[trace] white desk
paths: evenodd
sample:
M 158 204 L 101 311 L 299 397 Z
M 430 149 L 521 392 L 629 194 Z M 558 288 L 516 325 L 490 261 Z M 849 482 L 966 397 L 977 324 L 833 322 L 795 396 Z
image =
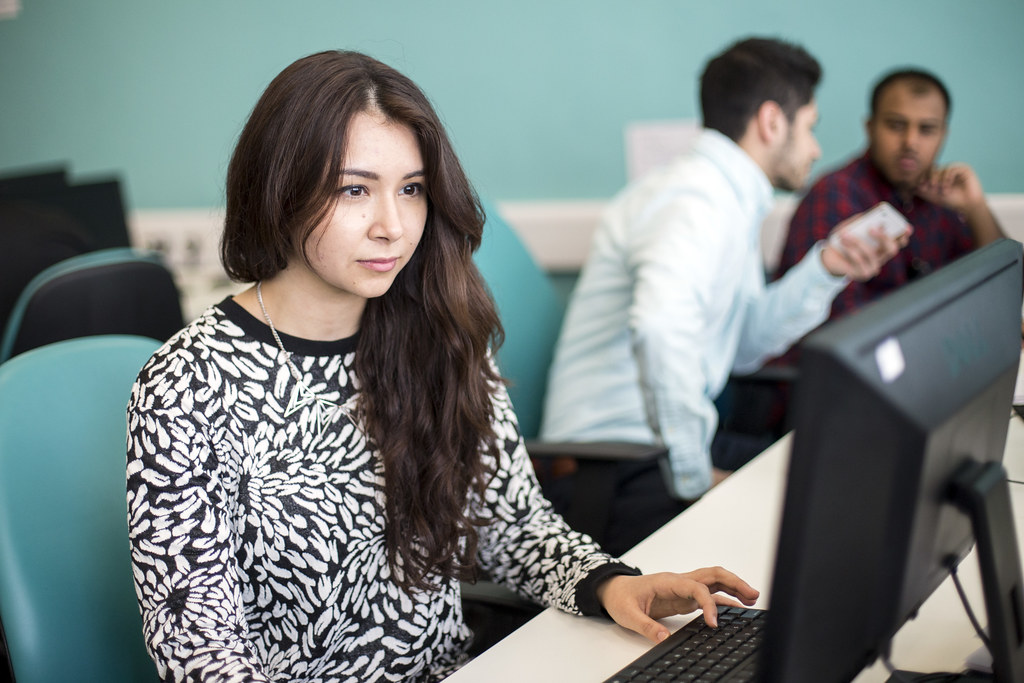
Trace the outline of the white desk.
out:
M 686 571 L 705 566 L 721 565 L 735 572 L 762 592 L 757 606 L 767 608 L 789 451 L 788 437 L 763 453 L 623 557 L 647 573 L 660 571 Z M 649 641 L 605 619 L 575 617 L 549 608 L 448 679 L 451 683 L 520 681 L 569 683 L 602 681 L 650 648 Z M 891 659 L 897 668 L 919 671 L 954 671 L 962 669 L 965 657 L 980 645 L 955 593 L 951 580 L 947 580 L 923 606 L 917 618 L 903 627 L 894 640 Z M 1004 463 L 1012 480 L 1024 481 L 1024 422 L 1014 416 L 1011 420 Z M 977 563 L 972 554 L 961 565 L 960 575 L 975 610 L 984 624 L 984 606 Z M 1024 527 L 1024 485 L 1010 485 L 1018 534 Z M 879 662 L 856 678 L 855 683 L 885 682 L 889 674 Z M 664 620 L 673 630 L 697 615 L 693 614 Z

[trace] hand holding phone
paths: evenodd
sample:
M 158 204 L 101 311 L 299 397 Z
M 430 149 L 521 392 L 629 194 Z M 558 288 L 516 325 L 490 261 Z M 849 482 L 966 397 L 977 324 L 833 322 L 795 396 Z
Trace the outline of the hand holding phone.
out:
M 891 205 L 884 201 L 877 204 L 840 230 L 834 231 L 829 238 L 829 245 L 839 250 L 843 249 L 840 238 L 841 233 L 860 239 L 871 247 L 878 247 L 877 241 L 871 233 L 872 228 L 880 227 L 888 237 L 895 239 L 901 236 L 911 227 L 904 217 Z

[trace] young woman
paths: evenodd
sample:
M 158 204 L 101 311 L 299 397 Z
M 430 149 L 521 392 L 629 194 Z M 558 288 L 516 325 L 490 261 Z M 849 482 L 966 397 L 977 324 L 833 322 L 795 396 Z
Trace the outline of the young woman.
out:
M 212 307 L 159 350 L 140 373 L 129 404 L 128 505 L 134 568 L 148 646 L 165 680 L 272 681 L 434 680 L 463 664 L 471 635 L 462 617 L 459 582 L 483 572 L 529 598 L 576 614 L 607 614 L 656 641 L 668 634 L 656 618 L 702 608 L 713 622 L 717 604 L 736 604 L 720 590 L 750 604 L 758 593 L 725 569 L 642 576 L 567 527 L 540 494 L 491 353 L 502 338 L 497 314 L 470 256 L 482 239 L 483 213 L 434 111 L 422 92 L 407 78 L 364 54 L 327 51 L 300 60 L 285 69 L 264 92 L 242 132 L 228 170 L 222 261 L 231 278 L 254 286 Z

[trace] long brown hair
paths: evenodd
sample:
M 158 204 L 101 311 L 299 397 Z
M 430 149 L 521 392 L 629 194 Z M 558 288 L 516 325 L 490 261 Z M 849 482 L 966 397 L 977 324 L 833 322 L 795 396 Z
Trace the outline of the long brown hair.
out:
M 478 541 L 477 526 L 486 523 L 466 505 L 472 492 L 482 497 L 490 473 L 483 455 L 497 456 L 497 438 L 491 422 L 493 392 L 500 379 L 490 366 L 489 349 L 496 350 L 504 337 L 498 316 L 471 255 L 481 244 L 484 212 L 428 99 L 412 81 L 383 63 L 356 52 L 332 51 L 315 54 L 293 63 L 272 81 L 256 105 L 241 134 L 227 173 L 227 208 L 221 255 L 227 273 L 236 281 L 251 282 L 270 278 L 285 267 L 292 254 L 302 253 L 311 233 L 332 209 L 350 121 L 358 112 L 375 111 L 415 132 L 425 167 L 428 211 L 425 229 L 415 254 L 385 295 L 368 301 L 361 323 L 354 369 L 360 385 L 360 421 L 384 462 L 387 553 L 394 580 L 405 588 L 430 589 L 438 580 L 472 575 Z

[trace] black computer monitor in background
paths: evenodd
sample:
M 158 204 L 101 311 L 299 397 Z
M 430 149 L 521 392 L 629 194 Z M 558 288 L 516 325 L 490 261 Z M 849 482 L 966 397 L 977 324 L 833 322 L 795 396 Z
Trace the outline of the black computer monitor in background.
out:
M 46 187 L 39 186 L 27 187 L 1 198 L 0 201 L 19 203 L 24 206 L 59 212 L 78 223 L 90 240 L 93 249 L 100 249 L 131 246 L 120 182 L 117 178 L 110 177 L 62 186 Z
M 64 165 L 50 166 L 0 172 L 0 205 L 13 210 L 33 212 L 40 216 L 52 215 L 57 220 L 76 224 L 78 232 L 88 240 L 88 250 L 131 246 L 120 178 L 114 176 L 71 180 Z M 6 225 L 0 225 L 0 229 L 6 229 Z
M 65 187 L 68 183 L 68 174 L 65 165 L 54 165 L 29 169 L 23 169 L 12 172 L 8 171 L 0 173 L 0 200 L 13 197 L 17 197 L 26 192 L 36 193 Z
M 1024 619 L 1019 561 L 1002 462 L 1021 347 L 1022 245 L 1003 240 L 976 251 L 847 318 L 825 325 L 802 342 L 800 373 L 794 401 L 794 433 L 766 633 L 764 681 L 792 683 L 849 681 L 887 650 L 890 639 L 967 554 L 977 538 L 964 502 L 954 502 L 954 480 L 969 475 L 982 483 L 960 483 L 960 492 L 989 514 L 979 519 L 979 556 L 993 560 L 981 564 L 998 682 L 1024 681 Z

